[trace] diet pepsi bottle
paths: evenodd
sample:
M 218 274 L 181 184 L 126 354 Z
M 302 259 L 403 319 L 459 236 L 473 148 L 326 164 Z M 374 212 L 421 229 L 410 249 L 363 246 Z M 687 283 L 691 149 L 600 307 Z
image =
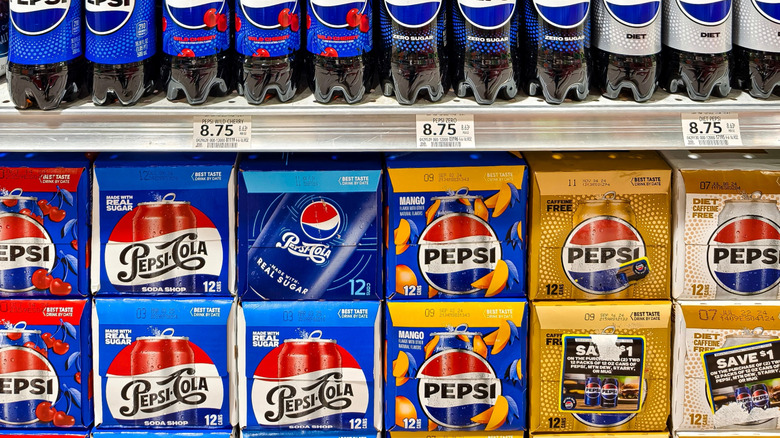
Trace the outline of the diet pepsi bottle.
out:
M 548 103 L 559 104 L 573 91 L 572 97 L 578 100 L 583 100 L 588 96 L 589 78 L 590 0 L 525 0 L 525 26 L 526 38 L 525 81 L 528 94 L 534 96 L 541 92 Z
M 453 85 L 458 96 L 465 97 L 470 89 L 478 104 L 492 104 L 500 94 L 503 99 L 512 99 L 517 95 L 519 76 L 519 45 L 518 34 L 520 13 L 515 0 L 452 0 L 452 15 L 454 34 Z
M 232 13 L 232 0 L 163 0 L 162 35 L 163 58 L 161 72 L 161 78 L 168 100 L 180 99 L 182 92 L 190 104 L 203 104 L 209 96 L 225 96 L 232 88 L 233 76 L 230 72 L 230 24 Z
M 768 98 L 776 88 L 780 88 L 780 5 L 777 1 L 755 0 L 734 0 L 734 36 L 735 84 L 738 88 L 746 90 L 754 97 L 761 98 Z
M 155 4 L 153 0 L 86 0 L 86 23 L 87 27 L 86 50 L 86 57 L 92 64 L 88 69 L 88 82 L 95 105 L 102 105 L 117 100 L 124 105 L 133 105 L 143 96 L 152 92 L 154 88 L 154 79 L 156 75 L 152 59 L 156 52 L 156 35 Z
M 86 91 L 84 70 L 85 64 L 82 54 L 83 36 L 81 25 L 82 5 L 81 1 L 71 0 L 52 0 L 44 1 L 10 0 L 9 5 L 11 25 L 9 29 L 9 62 L 7 72 L 7 79 L 11 100 L 16 107 L 22 109 L 36 106 L 41 109 L 48 110 L 57 108 L 63 100 L 68 101 L 78 98 Z
M 8 0 L 0 0 L 0 76 L 5 75 L 8 58 L 8 43 L 9 21 L 9 9 Z
M 594 0 L 593 23 L 593 61 L 594 71 L 593 80 L 599 87 L 605 97 L 616 99 L 623 89 L 632 92 L 634 100 L 640 102 L 649 100 L 656 88 L 661 48 L 661 21 L 660 16 L 661 0 Z
M 707 100 L 713 93 L 724 98 L 731 91 L 730 80 L 730 63 L 732 40 L 731 0 L 664 0 L 662 69 L 660 81 L 662 87 L 671 93 L 685 90 L 692 100 L 701 101 Z
M 323 103 L 330 102 L 337 94 L 341 94 L 347 103 L 355 103 L 361 100 L 366 92 L 371 89 L 374 70 L 371 53 L 372 47 L 372 6 L 370 0 L 308 0 L 307 29 L 307 78 L 316 100 Z
M 237 0 L 235 29 L 236 29 L 237 72 L 238 90 L 251 104 L 261 104 L 272 91 L 283 102 L 292 99 L 296 92 L 299 73 L 300 28 L 304 16 L 301 3 L 297 0 Z
M 381 53 L 380 72 L 384 96 L 395 95 L 400 104 L 413 104 L 423 91 L 431 101 L 439 101 L 449 88 L 446 31 L 446 6 L 443 0 L 382 0 L 380 15 L 381 43 Z

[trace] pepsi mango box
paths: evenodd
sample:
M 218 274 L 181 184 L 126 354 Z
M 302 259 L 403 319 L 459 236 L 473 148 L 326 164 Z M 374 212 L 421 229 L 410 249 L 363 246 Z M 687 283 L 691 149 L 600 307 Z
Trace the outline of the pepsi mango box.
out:
M 530 399 L 538 401 L 530 405 L 530 431 L 536 435 L 546 433 L 659 432 L 666 431 L 670 410 L 670 382 L 671 303 L 667 301 L 626 301 L 605 302 L 535 302 L 532 306 L 530 341 Z
M 229 429 L 236 424 L 237 397 L 235 390 L 235 319 L 236 305 L 231 299 L 183 299 L 97 298 L 95 302 L 92 332 L 97 373 L 95 377 L 95 423 L 99 428 Z
M 239 170 L 239 294 L 246 300 L 378 300 L 381 296 L 381 257 L 380 226 L 382 165 L 379 154 L 321 153 L 287 153 L 283 154 L 251 154 L 242 156 Z
M 235 293 L 235 195 L 234 154 L 101 154 L 94 163 L 92 253 L 92 291 L 97 295 L 174 296 L 229 296 Z
M 673 296 L 680 300 L 766 300 L 780 298 L 780 211 L 777 206 L 780 196 L 780 151 L 720 152 L 700 152 L 676 151 L 663 154 L 674 169 L 674 255 Z
M 420 431 L 434 433 L 449 431 L 489 432 L 491 436 L 509 431 L 521 431 L 526 429 L 526 412 L 527 302 L 523 300 L 481 300 L 463 301 L 439 300 L 427 302 L 388 302 L 386 316 L 385 429 L 394 433 Z
M 671 170 L 656 152 L 532 152 L 525 154 L 532 171 L 529 265 L 538 268 L 531 270 L 529 278 L 529 299 L 536 300 L 666 299 L 670 298 L 670 200 Z
M 382 385 L 381 376 L 381 321 L 380 302 L 354 301 L 347 302 L 327 301 L 299 302 L 244 302 L 238 316 L 239 361 L 239 422 L 244 429 L 277 433 L 291 430 L 298 436 L 304 431 L 328 431 L 337 435 L 342 431 L 372 435 L 381 430 Z
M 444 153 L 411 153 L 386 155 L 386 204 L 386 298 L 397 300 L 413 300 L 435 298 L 485 298 L 497 296 L 501 298 L 525 297 L 526 210 L 528 185 L 526 164 L 519 154 L 503 152 L 448 152 Z
M 87 296 L 89 292 L 88 282 L 87 243 L 89 235 L 90 209 L 88 191 L 90 180 L 89 171 L 90 161 L 82 154 L 0 153 L 0 297 L 72 297 Z
M 72 428 L 85 428 L 91 425 L 93 420 L 91 375 L 92 371 L 92 358 L 89 321 L 91 304 L 89 300 L 21 299 L 0 299 L 0 408 L 0 428 L 34 428 L 39 431 L 43 429 L 66 431 Z M 4 430 L 0 435 L 8 436 Z

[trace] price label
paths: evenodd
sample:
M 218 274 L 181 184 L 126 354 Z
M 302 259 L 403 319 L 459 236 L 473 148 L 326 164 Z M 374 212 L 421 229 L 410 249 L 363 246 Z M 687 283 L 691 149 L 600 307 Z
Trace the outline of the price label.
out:
M 193 142 L 194 148 L 211 149 L 249 149 L 251 145 L 251 117 L 247 116 L 223 116 L 210 117 L 194 117 L 193 124 Z
M 682 129 L 686 146 L 703 146 L 707 147 L 718 146 L 741 146 L 742 144 L 738 116 L 736 113 L 723 112 L 696 112 L 682 114 Z
M 474 131 L 474 120 L 473 115 L 462 114 L 452 115 L 439 115 L 428 114 L 424 115 L 417 115 L 416 120 L 416 135 L 418 148 L 475 148 Z

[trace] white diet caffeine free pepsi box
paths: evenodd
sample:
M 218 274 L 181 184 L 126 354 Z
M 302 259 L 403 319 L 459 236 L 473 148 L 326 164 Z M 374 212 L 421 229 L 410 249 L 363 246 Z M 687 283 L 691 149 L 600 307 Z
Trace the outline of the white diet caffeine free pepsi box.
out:
M 95 425 L 105 428 L 229 429 L 236 424 L 235 417 L 237 406 L 234 381 L 235 359 L 233 347 L 235 340 L 235 303 L 229 299 L 179 299 L 99 298 L 95 300 L 92 335 L 96 364 L 95 389 L 96 400 Z
M 375 435 L 381 428 L 381 322 L 380 301 L 323 301 L 299 302 L 244 302 L 238 317 L 239 379 L 239 422 L 247 434 L 251 431 L 308 433 L 330 432 L 341 436 L 342 432 Z
M 246 300 L 377 300 L 381 295 L 381 230 L 380 226 L 382 165 L 379 154 L 288 153 L 284 154 L 252 154 L 242 156 L 239 175 L 239 294 Z
M 101 154 L 94 164 L 92 256 L 92 292 L 99 295 L 168 296 L 229 296 L 234 293 L 235 239 L 235 187 L 234 172 L 235 154 L 142 154 Z

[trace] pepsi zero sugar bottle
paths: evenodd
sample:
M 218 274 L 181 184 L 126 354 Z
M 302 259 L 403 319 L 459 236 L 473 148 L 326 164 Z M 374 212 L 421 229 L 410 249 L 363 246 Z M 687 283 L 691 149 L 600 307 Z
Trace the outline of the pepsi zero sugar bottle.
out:
M 9 7 L 8 0 L 0 0 L 0 76 L 4 75 L 6 71 L 6 67 L 8 59 L 8 42 L 9 20 Z
M 229 57 L 230 41 L 231 0 L 163 0 L 162 34 L 163 44 L 163 59 L 161 71 L 161 78 L 168 100 L 178 99 L 183 93 L 190 104 L 202 104 L 209 95 L 224 96 L 232 89 L 233 76 L 230 72 L 230 61 Z
M 82 55 L 81 1 L 65 0 L 33 1 L 29 0 L 11 0 L 9 4 L 12 25 L 9 30 L 9 60 L 7 79 L 12 102 L 18 108 L 28 108 L 34 106 L 46 110 L 57 108 L 61 102 L 76 99 L 86 90 L 83 73 L 85 65 Z
M 738 88 L 746 90 L 754 97 L 761 98 L 768 98 L 776 88 L 780 88 L 780 4 L 775 1 L 749 0 L 734 0 L 734 46 L 735 84 Z
M 133 105 L 144 95 L 153 92 L 156 73 L 152 61 L 156 51 L 156 33 L 155 4 L 153 0 L 85 0 L 87 34 L 86 41 L 86 57 L 92 63 L 88 69 L 88 82 L 94 104 L 101 105 L 117 100 L 124 105 Z
M 519 57 L 518 34 L 520 14 L 515 0 L 452 0 L 452 15 L 454 35 L 453 85 L 458 97 L 465 97 L 470 89 L 479 104 L 492 104 L 499 95 L 506 99 L 512 99 L 517 95 L 519 75 L 518 64 Z
M 525 0 L 525 36 L 527 54 L 524 65 L 526 88 L 529 95 L 537 95 L 541 92 L 548 103 L 559 104 L 573 91 L 572 97 L 581 101 L 588 96 L 589 78 L 589 50 L 590 24 L 589 20 L 590 0 Z
M 713 92 L 723 98 L 731 91 L 730 74 L 732 35 L 731 0 L 663 0 L 664 6 L 663 44 L 662 67 L 660 82 L 662 87 L 671 93 L 686 91 L 692 100 L 702 101 L 707 100 Z
M 389 96 L 394 94 L 400 104 L 413 104 L 421 94 L 425 93 L 431 101 L 439 101 L 449 88 L 446 30 L 446 7 L 443 0 L 383 0 L 380 12 L 381 46 L 381 78 L 384 95 Z
M 372 38 L 372 6 L 370 0 L 308 0 L 307 29 L 307 79 L 317 101 L 325 103 L 331 101 L 336 93 L 341 93 L 347 103 L 355 103 L 361 100 L 366 91 L 370 90 L 373 81 Z
M 660 16 L 661 0 L 595 0 L 593 4 L 593 60 L 594 70 L 593 81 L 601 90 L 606 97 L 617 98 L 623 89 L 631 91 L 635 100 L 640 102 L 650 99 L 656 87 L 661 46 L 661 21 Z
M 304 17 L 301 3 L 297 0 L 237 0 L 235 29 L 236 33 L 237 69 L 238 91 L 252 104 L 260 104 L 272 90 L 282 102 L 292 99 L 296 91 L 299 73 L 300 28 Z

